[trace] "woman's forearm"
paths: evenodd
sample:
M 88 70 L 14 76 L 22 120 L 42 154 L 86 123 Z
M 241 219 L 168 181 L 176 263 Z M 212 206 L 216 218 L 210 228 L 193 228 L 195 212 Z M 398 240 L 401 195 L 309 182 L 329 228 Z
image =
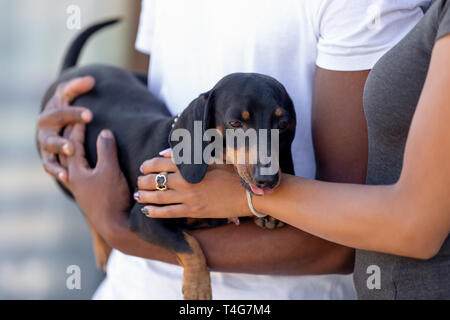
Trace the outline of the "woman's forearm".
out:
M 347 246 L 363 249 L 419 258 L 427 258 L 434 253 L 435 249 L 426 245 L 428 240 L 421 237 L 420 229 L 416 225 L 415 212 L 405 212 L 410 209 L 405 205 L 406 199 L 397 185 L 383 186 L 374 186 L 328 183 L 296 177 L 284 174 L 281 186 L 272 195 L 261 197 L 253 197 L 254 206 L 257 210 L 271 215 L 296 227 L 322 238 Z
M 410 129 L 405 149 L 401 175 L 396 185 L 386 186 L 373 186 L 325 183 L 284 175 L 281 185 L 274 194 L 254 199 L 256 209 L 274 216 L 294 226 L 318 236 L 344 245 L 368 250 L 420 258 L 430 258 L 436 254 L 447 237 L 450 229 L 450 199 L 448 192 L 450 184 L 450 137 L 448 126 L 450 117 L 449 98 L 450 73 L 441 71 L 450 69 L 450 34 L 438 40 L 434 48 L 426 81 Z

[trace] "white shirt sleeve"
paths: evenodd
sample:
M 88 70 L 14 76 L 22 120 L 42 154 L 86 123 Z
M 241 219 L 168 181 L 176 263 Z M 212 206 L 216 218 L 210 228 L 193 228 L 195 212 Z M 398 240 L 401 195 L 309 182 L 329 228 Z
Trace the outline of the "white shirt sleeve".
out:
M 145 54 L 150 54 L 151 48 L 154 32 L 155 21 L 156 9 L 156 0 L 142 0 L 141 8 L 139 25 L 135 45 L 136 49 L 141 52 Z
M 316 65 L 325 69 L 340 71 L 353 71 L 371 69 L 381 56 L 403 38 L 417 23 L 423 15 L 422 6 L 426 5 L 431 0 L 395 0 L 326 0 L 317 1 L 313 18 L 316 32 L 318 53 Z

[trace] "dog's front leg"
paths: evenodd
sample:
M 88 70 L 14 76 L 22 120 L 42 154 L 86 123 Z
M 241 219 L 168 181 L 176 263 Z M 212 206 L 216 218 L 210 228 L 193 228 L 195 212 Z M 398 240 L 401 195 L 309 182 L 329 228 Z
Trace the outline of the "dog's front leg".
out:
M 179 262 L 184 268 L 182 291 L 185 300 L 211 300 L 212 296 L 210 274 L 204 254 L 198 242 L 195 238 L 184 232 L 185 237 L 192 250 L 192 253 L 176 253 Z

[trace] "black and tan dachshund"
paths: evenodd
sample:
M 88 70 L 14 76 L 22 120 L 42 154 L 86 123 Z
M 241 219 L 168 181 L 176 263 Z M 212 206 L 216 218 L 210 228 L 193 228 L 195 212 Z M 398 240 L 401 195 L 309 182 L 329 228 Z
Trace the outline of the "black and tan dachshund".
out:
M 146 85 L 146 78 L 125 70 L 106 65 L 94 65 L 75 67 L 79 55 L 85 43 L 92 34 L 105 26 L 113 24 L 117 20 L 111 20 L 91 27 L 82 32 L 71 45 L 65 57 L 60 76 L 48 90 L 42 102 L 42 109 L 54 93 L 59 84 L 77 77 L 90 76 L 95 77 L 95 86 L 92 91 L 76 99 L 76 104 L 89 108 L 93 113 L 93 121 L 87 125 L 85 143 L 86 157 L 92 168 L 97 162 L 96 139 L 101 130 L 110 129 L 117 139 L 119 163 L 128 183 L 131 199 L 136 187 L 140 165 L 146 160 L 157 156 L 160 151 L 176 145 L 169 138 L 174 129 L 184 128 L 193 134 L 195 121 L 201 121 L 204 129 L 215 128 L 220 132 L 238 127 L 244 129 L 280 129 L 279 167 L 274 175 L 260 175 L 260 164 L 235 165 L 236 171 L 240 177 L 244 187 L 256 194 L 263 194 L 264 190 L 273 189 L 279 182 L 280 177 L 279 170 L 285 173 L 294 173 L 290 148 L 294 135 L 296 122 L 295 113 L 292 102 L 283 86 L 273 78 L 264 75 L 252 73 L 237 73 L 228 75 L 218 82 L 213 89 L 195 98 L 178 118 L 172 117 L 165 105 L 150 93 Z M 153 219 L 146 216 L 140 211 L 143 206 L 132 199 L 133 205 L 129 215 L 129 227 L 144 240 L 174 252 L 184 269 L 183 284 L 184 299 L 211 299 L 210 278 L 206 260 L 198 242 L 184 231 L 200 227 L 211 227 L 226 223 L 226 219 L 206 219 L 201 223 L 197 223 L 191 219 Z M 178 167 L 183 178 L 190 183 L 199 183 L 207 172 L 207 164 L 203 161 L 197 164 L 182 164 Z M 108 251 L 103 247 L 107 246 L 95 230 L 91 227 L 94 237 L 94 250 L 97 255 Z M 270 218 L 257 219 L 258 225 L 270 228 L 277 226 L 277 221 Z M 237 150 L 225 150 L 225 154 Z

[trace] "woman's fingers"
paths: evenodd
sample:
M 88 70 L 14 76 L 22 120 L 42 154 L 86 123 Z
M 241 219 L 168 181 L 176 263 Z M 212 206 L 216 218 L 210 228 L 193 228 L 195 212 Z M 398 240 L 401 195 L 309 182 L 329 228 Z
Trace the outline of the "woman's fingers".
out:
M 186 205 L 182 204 L 176 204 L 172 205 L 159 207 L 155 206 L 146 206 L 141 210 L 143 214 L 144 214 L 149 217 L 154 218 L 177 218 L 186 217 L 186 212 L 188 212 L 187 207 Z
M 172 158 L 173 156 L 173 150 L 171 148 L 167 148 L 169 149 L 166 149 L 160 152 L 159 155 L 165 158 Z
M 143 174 L 157 173 L 164 172 L 174 172 L 178 171 L 176 166 L 173 162 L 171 158 L 167 158 L 157 157 L 146 161 L 142 164 L 140 169 Z
M 137 183 L 138 189 L 143 190 L 151 191 L 156 190 L 156 178 L 157 174 L 149 174 L 147 175 L 138 177 L 138 179 Z M 176 173 L 171 173 L 167 174 L 167 179 L 166 184 L 169 189 L 177 189 L 180 185 L 180 183 L 184 183 L 185 181 L 178 172 Z
M 140 190 L 133 195 L 134 199 L 140 203 L 166 204 L 181 203 L 184 199 L 181 193 L 175 190 L 169 190 L 162 191 L 144 191 Z

